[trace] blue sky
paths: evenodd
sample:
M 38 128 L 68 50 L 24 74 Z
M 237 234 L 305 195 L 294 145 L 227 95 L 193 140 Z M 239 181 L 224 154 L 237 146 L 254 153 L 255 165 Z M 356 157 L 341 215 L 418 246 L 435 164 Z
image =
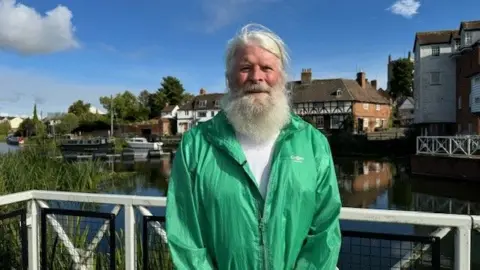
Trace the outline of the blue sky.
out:
M 449 1 L 429 0 L 366 0 L 362 1 L 342 0 L 337 1 L 317 0 L 190 0 L 164 1 L 152 0 L 78 1 L 70 0 L 26 1 L 0 0 L 0 113 L 13 115 L 20 114 L 31 114 L 33 103 L 37 102 L 42 113 L 65 111 L 74 100 L 82 99 L 100 108 L 98 97 L 129 90 L 137 94 L 144 89 L 152 91 L 158 89 L 162 76 L 177 76 L 189 92 L 196 94 L 202 86 L 209 92 L 224 92 L 224 68 L 223 59 L 226 43 L 242 25 L 252 22 L 263 24 L 278 33 L 288 45 L 292 61 L 290 69 L 291 78 L 298 79 L 302 68 L 311 68 L 314 78 L 354 78 L 358 69 L 365 71 L 369 80 L 378 79 L 381 87 L 385 87 L 387 58 L 390 53 L 394 58 L 405 56 L 412 49 L 415 32 L 422 31 L 458 28 L 460 21 L 479 19 L 480 2 L 476 0 Z

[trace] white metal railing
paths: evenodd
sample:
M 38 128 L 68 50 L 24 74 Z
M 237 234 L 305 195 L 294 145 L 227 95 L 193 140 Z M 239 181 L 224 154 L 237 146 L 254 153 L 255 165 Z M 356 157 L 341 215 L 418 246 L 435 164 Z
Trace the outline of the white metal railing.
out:
M 474 135 L 470 136 L 466 135 L 464 136 L 418 136 L 416 142 L 416 154 L 443 155 L 452 156 L 475 157 L 480 157 L 480 136 Z
M 0 196 L 0 206 L 21 202 L 28 202 L 28 213 L 27 217 L 28 237 L 29 270 L 39 270 L 40 257 L 39 244 L 39 220 L 40 208 L 48 207 L 45 201 L 79 202 L 116 205 L 111 213 L 118 213 L 120 206 L 125 212 L 125 236 L 124 240 L 125 256 L 125 269 L 130 270 L 135 269 L 136 255 L 135 215 L 134 208 L 138 208 L 142 215 L 152 215 L 146 207 L 166 207 L 166 197 L 101 194 L 34 190 L 30 191 Z M 389 223 L 430 226 L 435 226 L 441 228 L 449 228 L 455 231 L 455 247 L 454 270 L 469 270 L 471 257 L 471 233 L 473 229 L 480 230 L 480 216 L 442 214 L 392 210 L 363 209 L 343 207 L 341 211 L 341 220 Z M 166 242 L 166 235 L 164 230 L 159 224 L 155 224 L 154 229 Z M 96 236 L 103 235 L 100 229 Z M 99 239 L 94 240 L 90 245 L 94 245 Z M 80 269 L 85 267 L 81 265 L 76 266 Z M 69 241 L 67 237 L 64 241 Z

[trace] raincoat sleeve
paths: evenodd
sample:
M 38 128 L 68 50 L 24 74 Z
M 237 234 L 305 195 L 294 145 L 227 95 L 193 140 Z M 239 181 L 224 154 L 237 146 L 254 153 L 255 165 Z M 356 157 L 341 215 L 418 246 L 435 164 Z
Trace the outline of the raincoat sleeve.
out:
M 309 233 L 297 259 L 296 269 L 301 270 L 313 269 L 324 270 L 332 270 L 336 269 L 338 259 L 341 245 L 341 234 L 339 222 L 339 218 L 341 207 L 341 201 L 333 162 L 328 142 L 326 142 L 327 150 L 320 162 L 319 167 L 320 167 L 319 174 L 317 178 L 316 212 Z
M 204 244 L 201 233 L 202 231 L 201 220 L 198 201 L 194 191 L 192 174 L 189 170 L 188 162 L 192 157 L 185 151 L 190 147 L 185 144 L 185 134 L 175 156 L 169 181 L 168 188 L 166 215 L 166 229 L 169 249 L 176 269 L 197 269 L 201 270 L 214 269 Z

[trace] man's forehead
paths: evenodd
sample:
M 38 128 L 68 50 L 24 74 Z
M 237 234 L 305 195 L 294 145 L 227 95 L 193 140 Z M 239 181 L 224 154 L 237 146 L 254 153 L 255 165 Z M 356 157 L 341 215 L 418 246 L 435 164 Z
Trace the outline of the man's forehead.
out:
M 262 48 L 258 46 L 253 46 L 249 45 L 251 46 L 245 46 L 240 48 L 237 52 L 236 57 L 238 62 L 277 62 L 281 60 L 274 54 L 269 51 Z

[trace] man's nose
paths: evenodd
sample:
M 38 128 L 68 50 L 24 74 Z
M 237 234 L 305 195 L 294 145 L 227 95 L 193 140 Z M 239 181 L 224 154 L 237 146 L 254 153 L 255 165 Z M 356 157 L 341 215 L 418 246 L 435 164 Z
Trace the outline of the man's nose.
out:
M 249 76 L 251 81 L 255 83 L 262 82 L 264 81 L 264 78 L 263 73 L 261 69 L 257 67 L 251 68 Z

